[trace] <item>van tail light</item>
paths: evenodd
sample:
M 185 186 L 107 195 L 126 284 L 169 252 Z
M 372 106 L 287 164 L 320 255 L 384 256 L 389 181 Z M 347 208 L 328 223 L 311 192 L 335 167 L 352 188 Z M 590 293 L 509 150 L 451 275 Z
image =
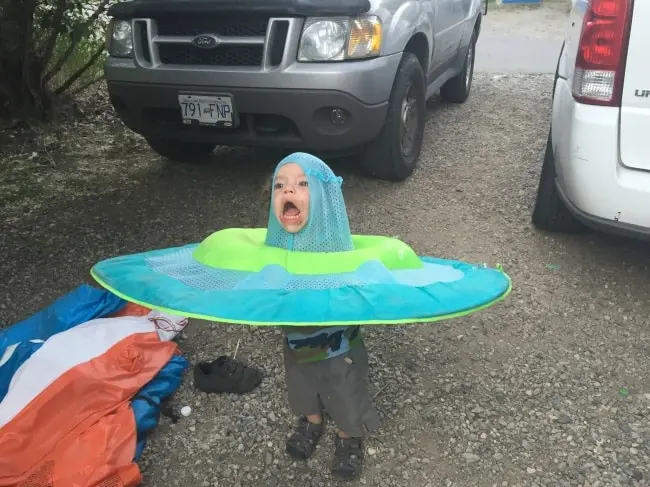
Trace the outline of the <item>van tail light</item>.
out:
M 620 106 L 632 14 L 633 0 L 590 0 L 584 17 L 577 54 L 572 90 L 574 98 L 578 101 L 585 104 L 609 106 Z

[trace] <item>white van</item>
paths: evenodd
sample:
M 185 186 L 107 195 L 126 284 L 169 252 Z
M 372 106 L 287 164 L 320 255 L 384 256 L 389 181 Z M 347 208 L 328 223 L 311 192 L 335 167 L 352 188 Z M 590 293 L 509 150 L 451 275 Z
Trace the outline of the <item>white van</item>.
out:
M 552 232 L 575 233 L 588 228 L 650 240 L 650 0 L 574 0 L 554 82 L 551 126 L 532 219 L 535 227 Z

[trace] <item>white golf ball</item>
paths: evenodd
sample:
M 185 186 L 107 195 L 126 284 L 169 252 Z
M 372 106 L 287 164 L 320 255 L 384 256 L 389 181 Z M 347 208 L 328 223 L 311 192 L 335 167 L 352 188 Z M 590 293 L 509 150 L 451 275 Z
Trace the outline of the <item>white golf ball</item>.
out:
M 190 406 L 185 406 L 181 408 L 181 414 L 186 417 L 189 416 L 192 410 Z

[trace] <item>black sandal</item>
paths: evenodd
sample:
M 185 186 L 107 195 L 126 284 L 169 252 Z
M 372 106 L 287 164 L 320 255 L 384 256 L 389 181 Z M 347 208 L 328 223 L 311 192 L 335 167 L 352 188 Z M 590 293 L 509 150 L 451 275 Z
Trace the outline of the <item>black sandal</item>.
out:
M 211 362 L 201 362 L 194 366 L 194 384 L 197 389 L 203 392 L 210 393 L 233 393 L 242 394 L 250 392 L 257 388 L 260 384 L 263 377 L 261 371 L 237 361 L 227 356 L 221 356 Z
M 323 423 L 317 425 L 309 422 L 305 417 L 301 417 L 294 432 L 287 441 L 286 446 L 287 453 L 296 459 L 305 460 L 311 457 L 322 434 L 323 427 Z
M 337 436 L 335 443 L 334 464 L 331 471 L 333 476 L 342 480 L 352 480 L 359 476 L 362 470 L 364 454 L 363 442 L 361 438 L 351 438 L 343 439 Z

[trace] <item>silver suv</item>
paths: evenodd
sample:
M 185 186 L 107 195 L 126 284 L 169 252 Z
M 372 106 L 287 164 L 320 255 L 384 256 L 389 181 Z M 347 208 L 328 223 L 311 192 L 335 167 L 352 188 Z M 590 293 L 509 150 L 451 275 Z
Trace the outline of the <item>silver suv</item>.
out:
M 443 101 L 463 103 L 468 97 L 472 81 L 475 47 L 480 31 L 483 0 L 135 0 L 114 4 L 110 9 L 111 23 L 108 35 L 109 56 L 104 67 L 110 99 L 118 115 L 129 128 L 144 136 L 153 150 L 171 160 L 188 161 L 205 158 L 218 145 L 229 145 L 313 151 L 320 154 L 347 155 L 361 152 L 360 163 L 367 174 L 394 182 L 406 179 L 415 169 L 422 145 L 426 100 L 440 90 Z

